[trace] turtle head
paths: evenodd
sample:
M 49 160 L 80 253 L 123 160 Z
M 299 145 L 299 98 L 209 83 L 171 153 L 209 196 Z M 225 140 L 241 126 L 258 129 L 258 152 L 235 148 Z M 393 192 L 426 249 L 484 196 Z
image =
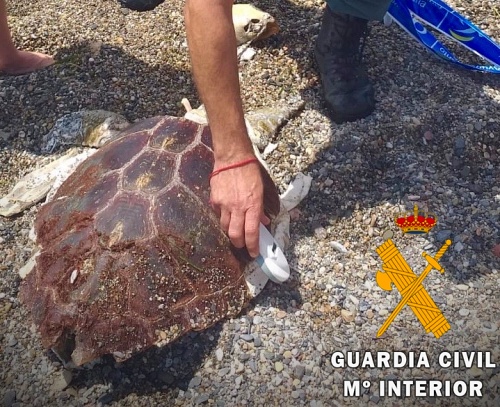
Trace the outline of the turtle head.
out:
M 233 6 L 232 14 L 237 43 L 239 45 L 261 39 L 267 38 L 279 31 L 279 27 L 274 18 L 269 14 L 249 4 L 237 4 Z

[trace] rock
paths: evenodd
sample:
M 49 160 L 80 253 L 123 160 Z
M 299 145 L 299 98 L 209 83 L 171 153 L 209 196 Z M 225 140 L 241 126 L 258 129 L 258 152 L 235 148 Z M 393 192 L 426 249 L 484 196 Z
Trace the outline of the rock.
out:
M 452 232 L 451 230 L 442 230 L 436 233 L 436 240 L 442 243 L 443 242 L 444 242 L 448 239 L 450 239 Z
M 331 243 L 330 241 L 330 246 L 337 251 L 341 253 L 347 253 L 348 251 L 342 244 L 336 241 L 332 241 Z
M 98 404 L 105 405 L 110 404 L 113 400 L 114 398 L 112 393 L 106 393 L 101 396 L 97 399 Z
M 322 240 L 326 239 L 327 235 L 327 232 L 325 228 L 323 227 L 316 227 L 314 230 L 314 234 L 317 239 Z
M 59 392 L 63 390 L 67 387 L 68 387 L 71 382 L 72 378 L 72 372 L 68 370 L 63 370 L 62 372 L 58 372 L 55 376 L 54 381 L 51 387 L 52 391 L 57 392 Z
M 175 380 L 175 378 L 171 373 L 167 372 L 163 372 L 159 373 L 158 377 L 160 380 L 168 385 L 172 384 Z
M 312 310 L 313 308 L 311 303 L 307 302 L 306 302 L 302 304 L 302 308 L 303 310 L 308 312 Z
M 15 347 L 16 346 L 18 342 L 16 338 L 13 335 L 9 341 L 8 340 L 7 346 L 11 347 Z
M 281 361 L 277 361 L 276 363 L 275 361 L 275 369 L 277 373 L 278 371 L 278 373 L 282 371 L 283 371 L 284 366 L 282 362 Z
M 305 373 L 305 367 L 302 365 L 296 365 L 293 371 L 294 376 L 298 378 L 298 379 L 302 379 Z
M 464 316 L 465 316 L 469 315 L 470 311 L 467 309 L 463 308 L 459 310 L 459 315 Z
M 240 338 L 245 341 L 248 342 L 250 342 L 254 340 L 254 336 L 251 334 L 242 334 L 241 336 L 240 334 Z
M 355 316 L 350 311 L 343 309 L 341 311 L 341 316 L 344 321 L 344 322 L 349 323 L 354 321 Z
M 218 373 L 219 376 L 222 377 L 226 376 L 230 371 L 230 368 L 223 368 L 219 370 Z
M 462 155 L 465 149 L 466 143 L 464 138 L 462 137 L 458 137 L 455 139 L 454 150 L 454 154 L 458 156 Z
M 201 394 L 197 397 L 196 397 L 195 401 L 194 401 L 196 405 L 202 404 L 208 401 L 209 399 L 209 395 L 205 393 L 206 394 Z
M 461 291 L 465 291 L 469 289 L 470 287 L 468 285 L 462 284 L 458 284 L 456 287 L 457 289 Z
M 3 401 L 3 405 L 6 407 L 11 407 L 15 401 L 16 399 L 16 391 L 14 390 L 7 390 L 4 395 Z
M 392 238 L 394 235 L 393 231 L 391 230 L 387 230 L 383 232 L 382 238 L 385 240 L 392 239 Z
M 473 366 L 473 367 L 467 370 L 467 374 L 470 376 L 474 377 L 478 377 L 482 375 L 483 373 L 483 371 L 476 366 Z
M 190 381 L 188 386 L 189 388 L 193 388 L 197 387 L 201 384 L 202 380 L 200 376 L 194 376 Z
M 285 317 L 286 317 L 287 313 L 285 311 L 281 310 L 276 313 L 276 317 L 279 319 L 281 319 Z
M 218 348 L 215 353 L 217 361 L 219 361 L 219 362 L 223 360 L 223 356 L 224 356 L 222 348 Z

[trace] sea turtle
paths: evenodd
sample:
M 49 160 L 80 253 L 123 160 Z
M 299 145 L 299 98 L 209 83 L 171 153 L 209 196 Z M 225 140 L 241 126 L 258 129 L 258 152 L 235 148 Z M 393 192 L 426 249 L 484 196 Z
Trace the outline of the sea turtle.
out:
M 219 226 L 219 221 L 209 205 L 209 174 L 214 163 L 209 126 L 184 118 L 163 116 L 146 119 L 125 129 L 84 161 L 59 188 L 51 200 L 40 208 L 35 221 L 36 240 L 39 250 L 35 258 L 35 266 L 22 283 L 20 294 L 21 300 L 30 310 L 45 347 L 53 349 L 62 360 L 78 366 L 107 354 L 113 354 L 117 360 L 125 360 L 133 354 L 154 345 L 165 345 L 190 330 L 203 330 L 223 318 L 236 315 L 254 294 L 247 283 L 256 269 L 245 250 L 235 250 Z M 265 169 L 260 167 L 265 181 L 265 211 L 273 220 L 280 212 L 280 201 L 275 185 Z M 281 121 L 276 113 L 262 128 L 272 132 Z M 282 113 L 290 114 L 296 110 L 286 108 Z M 203 122 L 202 115 L 190 114 Z

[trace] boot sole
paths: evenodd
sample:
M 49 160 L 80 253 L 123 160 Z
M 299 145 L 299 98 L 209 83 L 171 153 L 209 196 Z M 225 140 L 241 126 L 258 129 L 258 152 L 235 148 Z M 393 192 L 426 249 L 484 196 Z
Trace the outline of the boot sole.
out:
M 375 110 L 375 106 L 366 109 L 362 111 L 358 112 L 354 114 L 345 114 L 339 113 L 330 107 L 326 100 L 324 103 L 326 106 L 328 112 L 328 116 L 337 124 L 342 124 L 348 122 L 353 122 L 367 117 L 371 115 Z

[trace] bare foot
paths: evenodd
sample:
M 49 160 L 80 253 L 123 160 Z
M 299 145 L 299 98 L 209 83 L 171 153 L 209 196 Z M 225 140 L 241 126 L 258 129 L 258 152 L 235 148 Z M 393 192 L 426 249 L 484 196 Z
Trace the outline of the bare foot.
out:
M 51 65 L 56 61 L 50 56 L 42 53 L 34 52 L 22 51 L 18 51 L 16 57 L 12 59 L 5 65 L 0 65 L 0 72 L 4 73 L 8 75 L 20 75 L 32 72 L 37 70 L 42 69 Z

